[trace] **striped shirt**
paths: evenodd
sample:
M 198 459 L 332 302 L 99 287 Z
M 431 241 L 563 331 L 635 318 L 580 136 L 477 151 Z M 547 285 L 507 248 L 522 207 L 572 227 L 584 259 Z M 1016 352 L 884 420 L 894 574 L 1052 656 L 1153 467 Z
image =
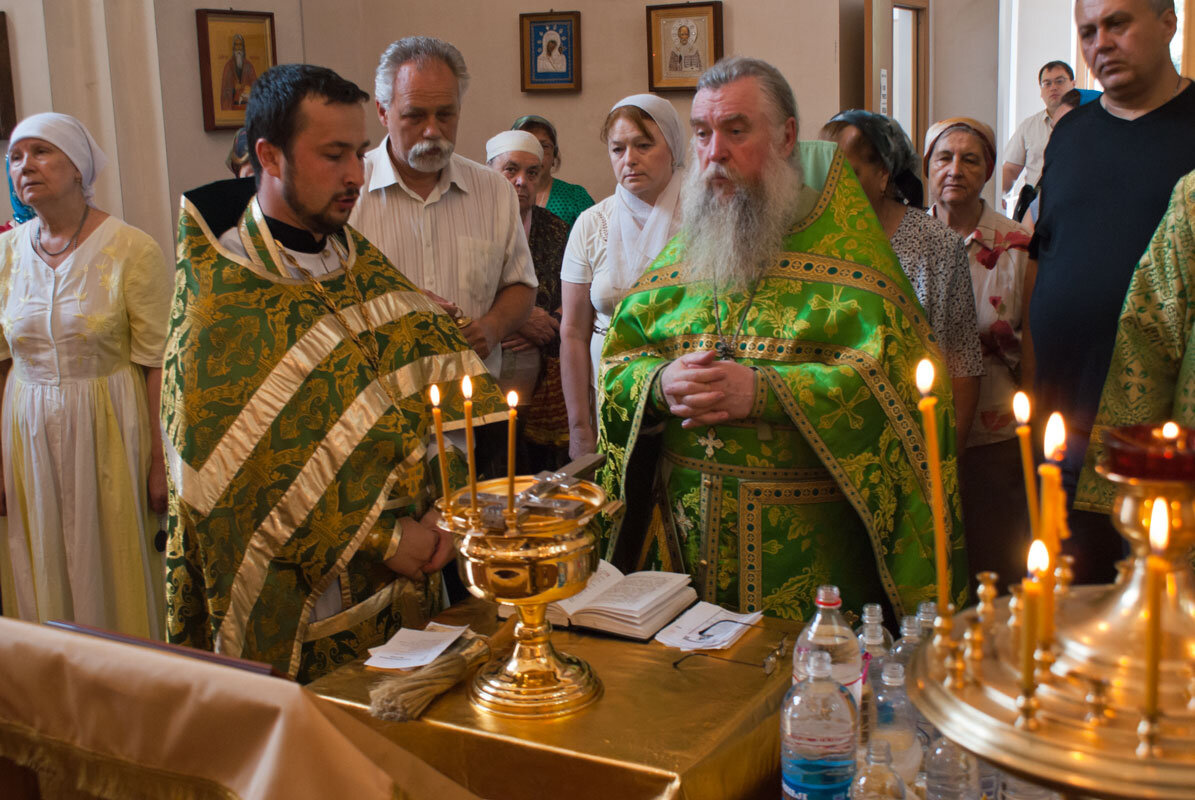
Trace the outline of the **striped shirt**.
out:
M 513 187 L 505 178 L 487 167 L 455 154 L 426 200 L 405 185 L 389 157 L 387 135 L 378 147 L 364 155 L 364 190 L 348 220 L 417 286 L 456 303 L 465 315 L 477 319 L 489 311 L 499 290 L 516 283 L 538 287 Z M 497 376 L 501 362 L 501 348 L 496 346 L 484 363 Z

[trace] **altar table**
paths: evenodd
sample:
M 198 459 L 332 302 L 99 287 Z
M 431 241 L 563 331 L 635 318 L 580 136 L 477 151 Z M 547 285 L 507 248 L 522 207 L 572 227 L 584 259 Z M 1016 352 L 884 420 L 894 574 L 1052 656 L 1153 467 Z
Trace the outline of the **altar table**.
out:
M 536 721 L 499 718 L 471 706 L 464 682 L 435 701 L 419 721 L 399 723 L 376 719 L 369 714 L 369 688 L 386 675 L 363 668 L 363 659 L 351 663 L 308 685 L 309 690 L 343 707 L 450 778 L 489 800 L 528 800 L 532 798 L 731 800 L 735 798 L 774 798 L 780 796 L 778 707 L 791 684 L 791 649 L 802 624 L 767 617 L 729 649 L 714 654 L 746 663 L 730 663 L 698 655 L 673 668 L 681 653 L 654 642 L 640 643 L 565 629 L 553 632 L 556 649 L 587 659 L 605 686 L 602 698 L 568 718 Z M 467 624 L 487 635 L 498 627 L 495 605 L 471 598 L 436 617 L 445 624 Z M 768 676 L 762 662 L 786 635 L 790 651 Z

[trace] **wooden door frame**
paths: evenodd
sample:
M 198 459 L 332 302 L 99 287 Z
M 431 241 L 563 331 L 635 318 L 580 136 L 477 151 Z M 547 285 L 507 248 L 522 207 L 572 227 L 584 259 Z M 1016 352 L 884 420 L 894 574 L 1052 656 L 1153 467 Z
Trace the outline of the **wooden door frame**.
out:
M 931 40 L 930 29 L 931 0 L 865 0 L 864 21 L 864 100 L 866 109 L 880 113 L 880 68 L 887 68 L 890 82 L 893 69 L 892 40 L 893 35 L 892 12 L 896 7 L 917 11 L 916 37 L 917 67 L 917 83 L 914 107 L 914 130 L 907 131 L 914 144 L 914 149 L 919 149 L 929 124 L 929 111 L 930 99 L 929 88 Z M 883 63 L 876 64 L 878 51 Z M 891 103 L 887 113 L 891 115 Z M 892 95 L 889 86 L 889 101 Z

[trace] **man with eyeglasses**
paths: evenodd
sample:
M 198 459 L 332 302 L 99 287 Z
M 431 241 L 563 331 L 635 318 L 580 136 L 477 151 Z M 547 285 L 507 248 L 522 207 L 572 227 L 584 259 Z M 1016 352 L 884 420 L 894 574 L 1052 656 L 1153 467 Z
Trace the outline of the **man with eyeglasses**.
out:
M 1002 168 L 1002 187 L 1006 192 L 1011 189 L 1023 172 L 1024 178 L 1012 216 L 1015 221 L 1021 221 L 1030 204 L 1036 195 L 1044 161 L 1044 152 L 1054 126 L 1054 118 L 1063 96 L 1075 86 L 1073 69 L 1063 61 L 1050 61 L 1039 70 L 1039 83 L 1041 96 L 1046 105 L 1045 110 L 1031 115 L 1021 122 L 1006 146 L 1006 159 Z

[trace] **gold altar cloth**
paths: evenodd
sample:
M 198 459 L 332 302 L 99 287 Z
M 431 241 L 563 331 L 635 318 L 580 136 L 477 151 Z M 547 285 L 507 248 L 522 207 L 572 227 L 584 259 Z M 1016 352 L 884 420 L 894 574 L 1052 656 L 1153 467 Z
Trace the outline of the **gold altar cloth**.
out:
M 13 800 L 28 798 L 168 798 L 172 800 L 272 800 L 276 798 L 328 798 L 350 800 L 478 800 L 474 796 L 337 707 L 320 700 L 289 680 L 251 673 L 174 654 L 16 620 L 0 619 L 0 799 Z
M 640 643 L 563 629 L 552 634 L 556 648 L 589 661 L 604 685 L 604 694 L 595 704 L 569 717 L 552 720 L 520 720 L 495 717 L 470 705 L 464 682 L 435 701 L 420 721 L 399 723 L 374 719 L 368 712 L 370 687 L 387 676 L 363 668 L 362 661 L 353 662 L 308 685 L 309 690 L 345 706 L 378 731 L 472 791 L 491 800 L 563 797 L 573 800 L 592 798 L 714 800 L 779 796 L 779 706 L 791 682 L 791 657 L 781 658 L 774 673 L 766 676 L 761 662 L 786 633 L 793 642 L 801 624 L 765 617 L 760 628 L 749 629 L 735 647 L 715 654 L 752 664 L 729 663 L 702 656 L 691 657 L 676 669 L 671 665 L 682 653 L 654 642 Z M 447 624 L 467 624 L 486 635 L 497 628 L 495 605 L 471 598 L 436 617 Z

